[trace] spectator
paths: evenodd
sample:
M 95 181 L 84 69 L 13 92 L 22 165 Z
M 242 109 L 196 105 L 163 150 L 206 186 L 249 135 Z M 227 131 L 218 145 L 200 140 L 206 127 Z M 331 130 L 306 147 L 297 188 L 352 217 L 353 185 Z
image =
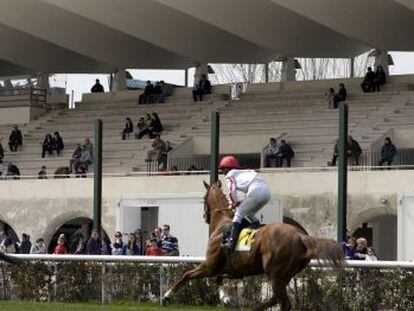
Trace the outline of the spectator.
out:
M 100 83 L 100 81 L 101 80 L 97 79 L 94 81 L 96 82 L 95 85 L 93 85 L 91 89 L 91 93 L 102 93 L 104 92 L 104 88 L 103 87 Z
M 353 137 L 349 135 L 348 138 L 348 153 L 352 161 L 353 161 L 352 164 L 357 166 L 358 164 L 359 166 L 359 158 L 362 153 L 362 150 L 359 144 Z
M 54 175 L 54 179 L 69 178 L 70 178 L 69 174 L 71 174 L 71 171 L 69 167 L 65 166 L 61 167 L 59 167 L 55 170 Z
M 30 254 L 30 249 L 31 251 L 32 244 L 30 241 L 30 237 L 28 234 L 24 233 L 22 235 L 22 240 L 19 246 L 20 252 L 22 254 Z
M 158 247 L 157 243 L 157 239 L 155 238 L 151 238 L 149 242 L 150 242 L 149 246 L 147 247 L 146 254 L 148 256 L 162 256 L 164 255 L 164 251 L 159 247 Z
M 165 256 L 179 256 L 179 252 L 178 239 L 170 234 L 170 226 L 166 223 L 162 228 L 162 232 L 161 247 L 164 252 L 165 252 Z
M 30 253 L 33 254 L 47 254 L 47 251 L 45 243 L 43 239 L 44 238 L 38 238 L 35 243 L 31 248 Z
M 265 167 L 273 167 L 278 166 L 278 161 L 279 147 L 275 138 L 270 138 L 269 143 L 266 147 L 265 150 Z M 272 162 L 276 163 L 273 166 Z
M 87 172 L 88 172 L 89 164 L 93 164 L 93 146 L 90 142 L 88 138 L 85 138 L 85 143 L 81 148 L 81 156 L 79 160 L 74 162 L 74 168 L 76 173 L 79 174 L 83 174 Z
M 115 255 L 122 255 L 122 250 L 125 244 L 122 239 L 122 233 L 119 231 L 118 230 L 115 234 L 115 240 L 112 247 L 112 254 Z
M 91 142 L 89 137 L 85 137 L 84 140 L 84 142 L 83 147 L 84 145 L 86 149 L 90 152 L 91 156 L 93 156 L 93 148 L 94 148 L 92 143 Z
M 0 251 L 7 254 L 12 254 L 16 253 L 16 248 L 11 238 L 7 236 L 6 237 L 3 243 L 0 247 Z
M 161 139 L 160 135 L 155 135 L 155 139 L 151 145 L 153 149 L 148 151 L 147 156 L 147 161 L 155 161 L 159 164 L 163 163 L 164 167 L 168 166 L 167 165 L 167 163 L 168 145 Z
M 122 140 L 125 140 L 127 136 L 128 138 L 130 134 L 131 133 L 133 132 L 133 123 L 132 121 L 128 116 L 125 121 L 124 128 L 122 132 Z
M 343 250 L 346 258 L 348 260 L 350 260 L 354 258 L 355 248 L 356 243 L 356 239 L 352 237 L 348 237 L 347 242 L 343 242 L 342 245 Z
M 160 119 L 157 113 L 153 112 L 152 115 L 152 124 L 151 124 L 153 129 L 153 133 L 155 134 L 159 134 L 163 131 L 163 127 Z
M 128 243 L 124 245 L 122 251 L 122 255 L 139 255 L 141 254 L 141 250 L 138 245 L 137 243 L 137 239 L 135 233 L 131 232 L 129 235 L 129 238 Z
M 141 139 L 144 135 L 148 134 L 150 139 L 152 139 L 154 138 L 153 127 L 154 120 L 152 119 L 150 114 L 147 113 L 145 118 L 143 121 L 142 118 L 141 118 L 138 124 L 139 132 L 137 136 L 138 139 Z
M 353 259 L 358 260 L 365 260 L 365 259 L 367 252 L 367 240 L 364 238 L 358 238 L 356 241 L 356 246 Z
M 151 238 L 155 238 L 157 242 L 157 246 L 160 247 L 161 247 L 162 241 L 162 229 L 160 227 L 156 227 L 158 228 L 155 228 L 153 232 L 151 234 Z
M 152 83 L 148 80 L 146 84 L 146 86 L 143 93 L 139 96 L 139 104 L 142 104 L 153 103 L 154 93 L 154 87 Z
M 386 82 L 386 74 L 382 66 L 377 66 L 377 70 L 376 68 L 374 83 L 375 91 L 380 92 L 380 86 L 384 85 Z
M 396 155 L 397 151 L 397 150 L 394 144 L 392 144 L 391 139 L 390 137 L 386 137 L 385 140 L 385 142 L 381 149 L 381 158 L 379 162 L 379 166 L 382 166 L 384 162 L 387 162 L 388 166 L 391 166 L 392 162 Z
M 368 261 L 377 261 L 378 259 L 377 255 L 375 253 L 374 249 L 372 247 L 368 247 L 367 250 L 367 255 L 365 256 L 365 260 Z
M 54 148 L 56 151 L 58 156 L 63 149 L 64 149 L 64 145 L 63 140 L 58 131 L 57 131 L 55 132 L 54 133 L 54 139 L 53 137 L 54 144 Z
M 342 83 L 340 83 L 339 86 L 339 90 L 337 95 L 335 96 L 333 108 L 336 109 L 338 108 L 338 103 L 346 100 L 347 95 L 347 91 L 344 84 Z
M 279 150 L 278 157 L 277 155 L 278 165 L 279 167 L 283 167 L 283 161 L 286 160 L 286 163 L 287 167 L 291 167 L 291 160 L 294 156 L 294 152 L 289 144 L 287 144 L 285 140 L 281 140 L 281 144 Z
M 143 238 L 142 231 L 141 229 L 136 229 L 134 232 L 134 233 L 136 237 L 136 242 L 140 249 L 140 254 L 138 255 L 144 255 L 145 253 L 145 246 L 146 248 L 145 242 Z
M 22 146 L 23 142 L 23 137 L 21 132 L 17 125 L 14 125 L 13 129 L 9 137 L 9 150 L 15 152 L 17 151 L 18 146 Z
M 54 149 L 55 149 L 55 143 L 51 135 L 50 134 L 46 134 L 45 138 L 42 145 L 42 153 L 41 157 L 44 158 L 45 156 L 46 150 L 50 155 L 52 154 Z
M 46 166 L 42 166 L 40 171 L 38 173 L 38 179 L 47 179 L 47 177 Z
M 0 141 L 0 160 L 1 162 L 4 158 L 4 149 Z
M 93 255 L 101 255 L 102 253 L 102 243 L 100 238 L 99 233 L 97 230 L 93 230 L 91 236 L 88 241 L 86 245 L 86 254 Z
M 329 88 L 329 89 L 328 93 L 326 93 L 328 104 L 328 108 L 331 109 L 335 108 L 335 99 L 337 95 L 336 94 L 334 90 L 334 88 Z
M 103 230 L 101 233 L 101 254 L 104 255 L 111 255 L 111 249 L 110 244 L 106 242 L 106 236 Z
M 361 82 L 361 87 L 364 93 L 365 92 L 373 92 L 375 87 L 375 82 L 376 76 L 371 67 L 368 67 L 367 72 L 362 83 Z
M 160 82 L 156 82 L 156 83 L 153 90 L 154 102 L 160 103 L 164 103 L 165 102 L 165 98 L 166 96 L 162 89 Z
M 60 234 L 58 238 L 58 242 L 54 250 L 54 253 L 52 254 L 59 254 L 57 255 L 63 254 L 67 254 L 69 253 L 68 248 L 68 244 L 67 242 L 64 234 Z
M 7 166 L 7 171 L 6 175 L 12 177 L 12 179 L 20 179 L 20 172 L 16 165 L 15 165 L 10 162 L 9 162 Z
M 76 147 L 72 155 L 72 158 L 69 163 L 69 167 L 70 173 L 75 172 L 75 164 L 80 161 L 80 160 L 82 153 L 82 149 L 80 144 L 78 143 L 77 142 Z
M 194 102 L 197 102 L 197 99 L 199 99 L 199 101 L 203 101 L 203 96 L 206 94 L 211 94 L 211 84 L 206 75 L 204 74 L 203 74 L 199 82 L 195 84 L 193 91 L 192 90 Z
M 161 79 L 160 84 L 161 90 L 165 97 L 165 99 L 170 96 L 172 95 L 172 86 L 167 84 L 162 80 Z
M 80 241 L 79 239 L 75 252 L 74 250 L 74 255 L 85 255 L 86 253 L 86 245 L 85 241 L 81 239 Z

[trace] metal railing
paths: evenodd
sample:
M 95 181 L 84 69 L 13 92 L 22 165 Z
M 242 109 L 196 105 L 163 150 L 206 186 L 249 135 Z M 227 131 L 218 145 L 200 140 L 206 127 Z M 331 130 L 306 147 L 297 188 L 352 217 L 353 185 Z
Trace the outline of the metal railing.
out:
M 404 149 L 398 149 L 395 157 L 391 163 L 392 167 L 400 168 L 408 168 L 412 169 L 411 165 L 414 166 L 414 149 L 410 148 Z M 367 151 L 362 154 L 360 158 L 359 165 L 368 169 L 372 167 L 380 167 L 380 162 L 382 158 L 381 151 Z M 387 162 L 383 162 L 382 166 L 388 166 Z

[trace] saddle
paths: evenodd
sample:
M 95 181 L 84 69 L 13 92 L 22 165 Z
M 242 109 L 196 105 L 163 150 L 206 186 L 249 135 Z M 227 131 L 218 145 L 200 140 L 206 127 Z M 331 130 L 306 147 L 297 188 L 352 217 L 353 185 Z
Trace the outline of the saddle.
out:
M 250 220 L 245 218 L 242 222 L 239 236 L 236 247 L 235 251 L 249 251 L 251 247 L 251 245 L 253 241 L 256 230 L 266 225 L 260 224 L 258 225 L 250 222 Z M 223 231 L 223 244 L 227 242 L 230 237 L 231 232 L 230 227 L 231 229 L 231 224 L 228 224 L 224 226 Z

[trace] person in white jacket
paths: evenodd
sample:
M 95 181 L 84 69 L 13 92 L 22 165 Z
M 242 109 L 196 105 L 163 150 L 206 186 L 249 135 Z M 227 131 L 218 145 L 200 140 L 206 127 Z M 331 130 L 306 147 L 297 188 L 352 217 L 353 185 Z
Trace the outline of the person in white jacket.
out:
M 241 228 L 241 223 L 243 219 L 247 217 L 253 225 L 260 225 L 259 219 L 255 218 L 255 214 L 267 204 L 270 199 L 270 191 L 267 185 L 257 172 L 248 169 L 244 170 L 241 169 L 237 159 L 232 156 L 226 156 L 221 161 L 219 167 L 225 175 L 225 182 L 228 189 L 228 196 L 231 207 L 236 210 L 236 211 L 232 222 L 229 239 L 222 245 L 231 252 L 234 251 Z M 243 193 L 246 195 L 239 195 Z

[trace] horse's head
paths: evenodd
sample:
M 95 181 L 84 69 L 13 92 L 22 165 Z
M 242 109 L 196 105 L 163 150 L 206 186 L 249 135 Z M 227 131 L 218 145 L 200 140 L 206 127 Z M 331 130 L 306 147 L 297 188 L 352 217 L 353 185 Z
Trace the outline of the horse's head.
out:
M 220 210 L 227 208 L 228 204 L 227 200 L 222 190 L 222 183 L 218 180 L 215 184 L 210 185 L 204 181 L 204 185 L 207 191 L 204 197 L 204 212 L 203 216 L 207 224 L 210 224 L 212 211 L 215 209 Z

